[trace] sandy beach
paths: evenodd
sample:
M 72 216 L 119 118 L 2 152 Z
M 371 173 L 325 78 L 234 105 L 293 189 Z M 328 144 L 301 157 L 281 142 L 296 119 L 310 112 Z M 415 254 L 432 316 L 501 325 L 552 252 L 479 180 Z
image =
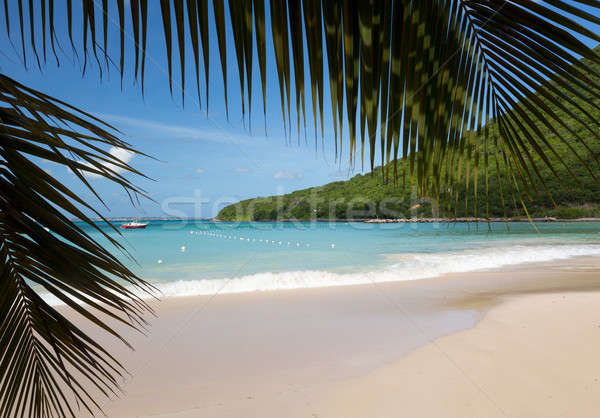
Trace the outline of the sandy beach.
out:
M 285 417 L 523 417 L 596 416 L 600 406 L 600 362 L 596 361 L 600 343 L 600 258 L 582 258 L 545 263 L 514 266 L 496 270 L 444 276 L 432 279 L 340 287 L 164 299 L 152 304 L 158 316 L 152 319 L 148 337 L 123 329 L 123 333 L 136 349 L 135 353 L 74 317 L 115 353 L 131 374 L 123 382 L 124 393 L 119 399 L 100 401 L 108 417 Z
M 439 339 L 413 352 L 404 358 L 364 376 L 342 384 L 330 395 L 320 416 L 327 417 L 554 417 L 597 417 L 600 410 L 600 364 L 595 356 L 600 345 L 600 315 L 598 311 L 600 296 L 597 292 L 585 293 L 559 293 L 532 295 L 516 298 L 491 310 L 475 328 Z

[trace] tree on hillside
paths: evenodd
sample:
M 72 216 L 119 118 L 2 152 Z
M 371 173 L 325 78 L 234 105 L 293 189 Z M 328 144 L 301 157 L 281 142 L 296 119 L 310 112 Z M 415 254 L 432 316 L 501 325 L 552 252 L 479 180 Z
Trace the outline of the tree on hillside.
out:
M 232 31 L 244 117 L 251 112 L 253 59 L 258 61 L 264 107 L 267 74 L 266 48 L 273 47 L 282 115 L 289 131 L 306 125 L 306 94 L 310 98 L 316 138 L 323 133 L 323 112 L 326 93 L 334 118 L 335 148 L 353 161 L 368 147 L 371 167 L 377 146 L 386 165 L 401 156 L 409 167 L 405 172 L 417 183 L 420 196 L 453 195 L 460 180 L 487 173 L 487 146 L 492 146 L 508 173 L 511 185 L 518 193 L 530 194 L 529 185 L 553 150 L 537 126 L 561 122 L 552 108 L 543 105 L 540 96 L 561 103 L 571 96 L 600 98 L 600 86 L 589 74 L 598 75 L 584 60 L 600 63 L 600 57 L 578 39 L 583 38 L 600 43 L 600 36 L 588 27 L 600 24 L 598 1 L 462 0 L 362 0 L 229 0 L 226 6 L 222 0 L 160 0 L 160 4 L 143 0 L 48 0 L 7 2 L 3 1 L 6 34 L 20 53 L 25 66 L 43 66 L 48 58 L 59 60 L 57 51 L 71 51 L 87 66 L 107 67 L 110 61 L 116 62 L 121 76 L 132 74 L 144 88 L 147 31 L 151 25 L 163 28 L 165 59 L 171 88 L 182 94 L 186 87 L 185 60 L 193 60 L 198 92 L 203 74 L 206 96 L 203 106 L 208 106 L 208 72 L 218 66 L 223 74 L 225 98 L 229 97 L 226 33 Z M 137 286 L 151 293 L 152 289 L 69 219 L 76 217 L 99 229 L 80 208 L 94 209 L 38 165 L 44 159 L 66 166 L 94 193 L 85 175 L 100 175 L 124 187 L 135 201 L 142 192 L 125 175 L 142 175 L 107 151 L 107 146 L 133 151 L 111 126 L 72 106 L 0 75 L 0 249 L 3 259 L 0 271 L 0 416 L 75 416 L 75 405 L 92 413 L 101 407 L 88 390 L 92 387 L 107 395 L 115 393 L 122 368 L 113 357 L 35 293 L 31 284 L 38 284 L 105 331 L 117 335 L 105 319 L 111 318 L 143 329 L 143 314 L 149 307 L 130 289 Z M 587 111 L 574 120 L 584 129 L 587 141 L 598 141 L 599 120 Z M 499 129 L 482 142 L 472 143 L 472 133 L 486 129 L 492 119 Z M 216 37 L 221 62 L 210 66 L 208 50 L 211 37 Z M 149 6 L 160 7 L 160 22 L 149 22 Z M 56 24 L 57 7 L 66 9 L 65 27 Z M 119 42 L 115 45 L 109 42 L 108 30 L 117 30 Z M 348 125 L 349 144 L 342 144 L 342 128 Z M 125 69 L 125 56 L 134 57 L 135 67 Z M 208 16 L 215 19 L 216 33 L 209 32 Z M 125 46 L 124 37 L 134 39 L 133 47 Z M 267 30 L 271 33 L 272 45 L 266 46 Z M 186 45 L 190 45 L 194 56 L 186 57 Z M 82 18 L 81 31 L 72 21 Z M 81 8 L 81 14 L 73 12 L 74 3 Z M 329 91 L 325 92 L 325 76 L 329 82 Z M 116 247 L 120 244 L 105 235 Z

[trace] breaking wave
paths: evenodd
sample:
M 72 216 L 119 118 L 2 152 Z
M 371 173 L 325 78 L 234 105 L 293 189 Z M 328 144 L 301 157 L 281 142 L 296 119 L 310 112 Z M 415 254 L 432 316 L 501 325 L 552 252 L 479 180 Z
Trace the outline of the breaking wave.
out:
M 426 253 L 389 255 L 387 264 L 376 270 L 351 273 L 341 273 L 319 270 L 304 270 L 280 272 L 267 272 L 229 278 L 173 281 L 154 284 L 165 297 L 174 297 L 267 291 L 353 285 L 422 279 L 435 277 L 450 273 L 457 273 L 492 269 L 510 265 L 565 259 L 584 256 L 600 256 L 600 245 L 513 245 L 511 246 L 496 246 L 483 249 L 448 253 Z M 52 305 L 60 305 L 61 301 L 46 293 L 43 297 Z

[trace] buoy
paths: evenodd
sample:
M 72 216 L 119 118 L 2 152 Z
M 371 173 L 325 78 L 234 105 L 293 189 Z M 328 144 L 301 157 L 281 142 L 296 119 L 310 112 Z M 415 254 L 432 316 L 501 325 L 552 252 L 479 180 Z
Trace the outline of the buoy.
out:
M 163 262 L 162 258 L 161 260 L 160 258 L 157 262 L 158 264 L 162 264 Z
M 181 246 L 180 250 L 182 251 L 180 252 L 185 252 L 186 251 L 186 247 L 185 246 Z

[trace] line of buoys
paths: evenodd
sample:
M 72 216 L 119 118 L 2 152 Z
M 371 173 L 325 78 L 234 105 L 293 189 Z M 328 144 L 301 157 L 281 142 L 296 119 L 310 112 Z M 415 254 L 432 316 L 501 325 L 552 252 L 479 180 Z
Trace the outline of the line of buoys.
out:
M 282 246 L 287 245 L 285 246 L 291 247 L 293 243 L 289 241 L 285 242 L 266 239 L 258 239 L 254 238 L 231 235 L 227 235 L 208 231 L 189 231 L 190 235 L 200 235 L 218 238 L 240 240 L 238 241 L 256 242 Z M 335 249 L 335 245 L 336 244 L 332 243 L 328 245 L 331 249 Z M 300 242 L 296 242 L 296 247 L 301 247 L 302 245 Z M 306 248 L 310 248 L 310 243 L 305 243 L 304 245 Z M 185 252 L 186 250 L 185 246 L 182 246 L 180 251 Z

